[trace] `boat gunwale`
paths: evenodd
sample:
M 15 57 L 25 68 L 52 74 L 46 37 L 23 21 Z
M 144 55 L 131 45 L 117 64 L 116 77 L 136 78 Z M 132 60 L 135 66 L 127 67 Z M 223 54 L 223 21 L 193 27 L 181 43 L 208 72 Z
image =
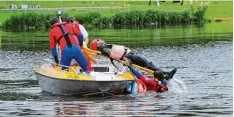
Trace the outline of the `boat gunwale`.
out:
M 118 80 L 106 81 L 92 80 L 85 80 L 71 79 L 57 78 L 49 76 L 39 73 L 35 71 L 35 74 L 37 74 L 45 77 L 48 78 L 59 80 L 63 80 L 72 81 L 78 81 L 91 82 L 119 82 L 130 81 L 134 81 L 132 80 Z M 38 78 L 38 77 L 37 76 L 37 78 Z

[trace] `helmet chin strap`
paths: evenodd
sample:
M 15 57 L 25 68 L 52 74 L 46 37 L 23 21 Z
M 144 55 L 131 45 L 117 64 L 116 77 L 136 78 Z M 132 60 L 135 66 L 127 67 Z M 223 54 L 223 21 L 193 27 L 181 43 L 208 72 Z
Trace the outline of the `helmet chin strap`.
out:
M 102 46 L 106 45 L 106 43 L 104 42 L 99 45 Z
M 103 43 L 101 43 L 97 44 L 97 48 L 99 48 L 99 49 L 103 46 L 105 46 L 105 42 Z

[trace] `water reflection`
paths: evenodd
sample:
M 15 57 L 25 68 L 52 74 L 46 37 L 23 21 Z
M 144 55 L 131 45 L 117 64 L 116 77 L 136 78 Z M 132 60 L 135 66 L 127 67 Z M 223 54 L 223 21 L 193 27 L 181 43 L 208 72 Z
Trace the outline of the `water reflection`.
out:
M 53 106 L 54 111 L 55 115 L 59 116 L 64 115 L 73 115 L 98 116 L 102 116 L 125 115 L 130 115 L 147 116 L 160 115 L 162 111 L 164 111 L 170 109 L 170 106 L 166 105 L 160 103 L 160 100 L 162 100 L 166 98 L 162 96 L 155 93 L 147 93 L 149 94 L 145 94 L 139 95 L 134 97 L 129 95 L 121 96 L 101 97 L 94 97 L 97 99 L 89 98 L 83 99 L 82 101 L 58 102 L 54 103 Z M 80 100 L 80 98 L 76 98 L 75 100 Z M 153 101 L 148 101 L 151 100 Z
M 87 106 L 84 104 L 74 103 L 70 104 L 72 103 L 55 103 L 54 106 L 54 111 L 56 116 L 59 115 L 85 115 L 87 114 L 85 110 L 87 110 Z
M 119 29 L 109 28 L 111 29 L 88 29 L 90 39 L 95 39 L 93 38 L 99 37 L 103 39 L 108 43 L 122 44 L 134 47 L 145 46 L 177 46 L 189 44 L 197 44 L 206 43 L 212 41 L 225 41 L 223 40 L 231 41 L 233 36 L 232 35 L 232 22 L 223 22 L 221 23 L 211 23 L 207 24 L 202 27 L 196 27 L 196 25 L 178 26 L 167 27 L 155 28 L 156 27 L 147 28 Z M 49 46 L 48 31 L 42 30 L 43 31 L 12 32 L 0 31 L 2 34 L 2 49 L 7 50 L 27 50 L 32 51 L 43 50 L 48 50 Z

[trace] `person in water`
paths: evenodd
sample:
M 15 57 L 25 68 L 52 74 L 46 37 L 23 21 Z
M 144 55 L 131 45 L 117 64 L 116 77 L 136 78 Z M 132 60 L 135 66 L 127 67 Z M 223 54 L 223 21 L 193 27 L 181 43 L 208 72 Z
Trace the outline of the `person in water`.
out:
M 51 51 L 57 65 L 59 63 L 58 56 L 58 54 L 56 50 L 56 44 L 58 44 L 60 48 L 61 57 L 60 64 L 63 65 L 61 69 L 63 70 L 68 68 L 66 67 L 69 66 L 70 66 L 71 60 L 74 59 L 75 59 L 78 64 L 80 65 L 84 72 L 88 73 L 91 71 L 89 70 L 88 69 L 88 65 L 86 60 L 85 57 L 81 51 L 78 40 L 73 31 L 73 29 L 68 22 L 63 22 L 59 23 L 59 19 L 57 17 L 53 17 L 51 20 L 51 29 L 49 34 L 50 38 L 50 47 Z
M 137 80 L 132 84 L 131 84 L 130 88 L 131 86 L 130 93 L 132 94 L 145 93 L 149 91 L 153 91 L 162 93 L 163 92 L 168 91 L 167 82 L 167 81 L 169 81 L 164 78 L 158 79 L 157 73 L 155 72 L 153 73 L 154 77 L 153 78 L 149 78 L 143 75 L 138 71 L 131 66 L 128 66 L 130 70 L 137 78 Z M 174 69 L 173 74 L 175 74 L 176 70 L 175 71 Z
M 137 55 L 130 50 L 130 49 L 126 47 L 121 45 L 107 44 L 106 45 L 105 41 L 98 38 L 91 41 L 90 46 L 91 49 L 94 50 L 100 51 L 102 55 L 103 55 L 115 60 L 123 60 L 124 56 L 125 57 L 131 61 L 131 63 L 138 65 L 142 67 L 147 68 L 154 71 L 156 76 L 160 79 L 162 79 L 164 78 L 168 80 L 171 79 L 177 70 L 176 68 L 169 72 L 165 72 L 158 68 L 153 65 L 152 62 L 147 61 L 146 59 L 142 57 Z

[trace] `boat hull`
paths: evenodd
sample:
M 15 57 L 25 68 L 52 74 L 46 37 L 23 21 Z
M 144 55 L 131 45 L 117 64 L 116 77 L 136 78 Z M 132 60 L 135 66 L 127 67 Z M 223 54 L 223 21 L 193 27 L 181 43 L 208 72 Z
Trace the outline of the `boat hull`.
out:
M 100 73 L 96 72 L 90 75 L 82 74 L 77 74 L 69 72 L 59 71 L 54 68 L 49 67 L 44 65 L 43 67 L 43 65 L 35 71 L 38 82 L 39 85 L 43 91 L 58 95 L 85 95 L 92 94 L 105 93 L 116 94 L 122 91 L 127 88 L 127 85 L 134 81 L 134 76 L 129 72 L 128 72 L 121 74 L 116 75 L 115 73 Z
M 111 93 L 120 92 L 125 88 L 127 87 L 124 85 L 128 82 L 124 81 L 86 81 L 82 80 L 82 81 L 67 79 L 68 80 L 62 79 L 58 79 L 49 77 L 36 73 L 38 83 L 42 90 L 53 94 L 62 95 L 76 95 L 81 94 L 100 93 L 107 93 L 107 92 Z

